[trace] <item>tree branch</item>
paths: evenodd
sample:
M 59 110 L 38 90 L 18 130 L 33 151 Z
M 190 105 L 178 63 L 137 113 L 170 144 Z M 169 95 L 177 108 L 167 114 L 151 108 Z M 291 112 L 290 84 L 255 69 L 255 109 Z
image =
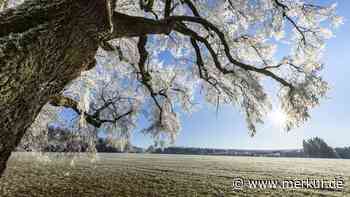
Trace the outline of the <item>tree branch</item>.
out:
M 114 31 L 109 39 L 119 38 L 124 37 L 138 37 L 151 34 L 169 34 L 173 29 L 175 22 L 174 20 L 170 19 L 155 20 L 142 17 L 132 16 L 116 12 L 114 12 L 113 19 L 114 27 L 115 27 Z
M 300 27 L 290 16 L 289 17 L 287 13 L 289 9 L 289 7 L 282 3 L 278 0 L 274 0 L 275 4 L 279 7 L 283 9 L 282 10 L 283 17 L 285 17 L 287 21 L 289 21 L 292 25 L 298 32 L 302 38 L 301 39 L 304 45 L 306 45 L 306 39 L 303 29 L 302 31 L 303 27 Z
M 171 6 L 172 0 L 165 0 L 165 5 L 164 14 L 164 18 L 166 18 L 170 16 L 171 8 Z
M 122 118 L 133 113 L 133 109 L 131 109 L 124 113 L 115 117 L 114 119 L 101 119 L 100 116 L 100 112 L 116 102 L 117 101 L 111 100 L 107 101 L 106 101 L 104 105 L 94 111 L 96 112 L 92 114 L 87 113 L 89 112 L 84 112 L 85 120 L 90 124 L 97 128 L 101 127 L 103 123 L 115 123 Z M 78 102 L 68 97 L 62 95 L 58 95 L 50 98 L 50 104 L 57 107 L 62 107 L 69 108 L 73 110 L 80 116 L 82 112 L 78 109 Z
M 99 28 L 106 25 L 108 27 L 113 26 L 112 31 L 106 39 L 111 39 L 125 37 L 136 37 L 151 34 L 169 34 L 171 31 L 175 21 L 166 19 L 158 20 L 150 19 L 142 17 L 128 15 L 117 12 L 113 12 L 113 16 L 107 16 L 110 15 L 106 11 L 106 4 L 102 1 L 88 1 L 79 0 L 81 1 L 63 0 L 34 0 L 30 1 L 27 1 L 23 4 L 15 8 L 8 9 L 0 12 L 0 37 L 7 36 L 13 33 L 22 33 L 43 24 L 53 22 L 62 18 L 62 13 L 75 14 L 64 10 L 68 8 L 72 10 L 82 10 L 81 4 L 90 4 L 83 6 L 99 9 L 95 12 L 104 11 L 106 13 L 100 17 L 105 16 L 105 21 L 109 24 L 95 24 Z M 113 9 L 115 3 L 111 2 L 110 9 Z M 73 17 L 79 17 L 78 13 L 77 16 L 70 16 Z
M 293 85 L 288 82 L 282 78 L 270 71 L 262 68 L 258 68 L 244 63 L 239 61 L 232 57 L 229 46 L 226 40 L 224 33 L 219 30 L 215 25 L 205 19 L 197 17 L 185 16 L 172 16 L 173 20 L 180 22 L 187 22 L 185 21 L 197 23 L 212 30 L 219 38 L 224 48 L 225 55 L 231 63 L 247 71 L 251 71 L 262 74 L 271 78 L 278 82 L 284 86 L 288 87 L 293 90 Z M 229 70 L 219 65 L 216 55 L 209 43 L 206 39 L 201 37 L 195 32 L 189 29 L 182 29 L 178 25 L 174 28 L 181 33 L 188 35 L 205 44 L 213 58 L 216 66 L 224 74 L 231 73 L 235 72 L 233 70 Z
M 138 46 L 137 44 L 138 48 L 140 57 L 139 62 L 138 64 L 141 76 L 141 80 L 140 81 L 146 88 L 149 92 L 151 97 L 158 108 L 160 112 L 160 119 L 161 121 L 162 108 L 156 97 L 160 93 L 156 93 L 153 88 L 149 82 L 151 81 L 151 77 L 149 73 L 146 71 L 145 67 L 145 63 L 149 55 L 147 50 L 146 49 L 147 40 L 147 36 L 141 36 L 139 39 Z

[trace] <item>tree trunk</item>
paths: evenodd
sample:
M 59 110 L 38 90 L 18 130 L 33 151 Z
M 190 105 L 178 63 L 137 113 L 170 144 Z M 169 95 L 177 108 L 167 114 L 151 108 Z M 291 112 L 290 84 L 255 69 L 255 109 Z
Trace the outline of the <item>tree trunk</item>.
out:
M 95 63 L 95 55 L 101 40 L 101 35 L 110 32 L 104 39 L 139 36 L 149 34 L 168 34 L 173 28 L 175 23 L 173 19 L 155 20 L 140 17 L 130 16 L 115 12 L 108 11 L 107 2 L 112 0 L 28 0 L 23 4 L 16 8 L 0 12 L 0 123 L 0 176 L 4 172 L 8 158 L 19 143 L 25 132 L 35 119 L 41 109 L 53 95 L 57 95 L 70 81 L 79 76 L 82 71 L 92 68 Z
M 27 2 L 15 9 L 10 9 L 0 13 L 0 115 L 0 176 L 4 172 L 8 158 L 19 143 L 26 130 L 33 122 L 43 105 L 47 103 L 50 97 L 62 91 L 66 84 L 78 76 L 84 70 L 91 67 L 95 61 L 94 57 L 98 47 L 98 33 L 106 30 L 106 12 L 105 2 L 101 0 L 33 0 Z

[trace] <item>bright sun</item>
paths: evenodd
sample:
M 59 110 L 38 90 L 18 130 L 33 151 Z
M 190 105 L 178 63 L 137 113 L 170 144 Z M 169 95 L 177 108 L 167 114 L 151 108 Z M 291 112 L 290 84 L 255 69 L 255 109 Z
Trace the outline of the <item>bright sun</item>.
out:
M 269 117 L 269 118 L 274 126 L 283 127 L 284 127 L 287 120 L 287 117 L 285 113 L 279 109 L 275 109 L 277 110 L 272 111 Z

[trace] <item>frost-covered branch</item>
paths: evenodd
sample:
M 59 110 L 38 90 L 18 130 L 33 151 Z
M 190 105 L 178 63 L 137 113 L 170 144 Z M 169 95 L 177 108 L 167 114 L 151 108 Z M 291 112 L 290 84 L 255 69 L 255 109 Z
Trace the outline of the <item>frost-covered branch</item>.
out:
M 100 117 L 101 112 L 110 106 L 114 104 L 118 104 L 122 98 L 120 97 L 116 97 L 105 101 L 103 105 L 96 109 L 95 108 L 93 112 L 85 112 L 78 108 L 79 103 L 71 98 L 61 95 L 57 95 L 59 96 L 55 96 L 51 97 L 50 104 L 56 107 L 62 107 L 69 108 L 75 111 L 79 116 L 83 116 L 85 118 L 86 122 L 90 124 L 96 128 L 100 128 L 103 123 L 107 123 L 116 124 L 120 119 L 133 113 L 133 108 L 128 111 L 121 114 L 118 113 L 120 112 L 113 112 L 120 114 L 113 117 L 115 118 L 111 119 L 105 119 Z

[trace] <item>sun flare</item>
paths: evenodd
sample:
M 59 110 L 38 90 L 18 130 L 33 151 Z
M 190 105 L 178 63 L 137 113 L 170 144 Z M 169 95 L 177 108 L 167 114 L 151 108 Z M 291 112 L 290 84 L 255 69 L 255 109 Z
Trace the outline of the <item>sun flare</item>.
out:
M 281 109 L 277 109 L 273 111 L 272 111 L 269 117 L 270 120 L 274 126 L 283 127 L 284 127 L 287 121 L 287 116 Z

